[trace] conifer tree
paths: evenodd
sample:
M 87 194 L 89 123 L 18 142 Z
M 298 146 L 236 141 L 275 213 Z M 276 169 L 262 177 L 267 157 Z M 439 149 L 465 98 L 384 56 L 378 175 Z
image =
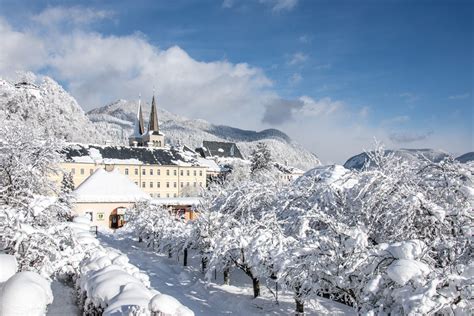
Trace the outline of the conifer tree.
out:
M 272 160 L 270 151 L 265 143 L 261 142 L 260 141 L 257 145 L 256 149 L 252 151 L 251 168 L 251 173 L 253 174 L 259 171 L 272 169 L 271 168 L 271 162 Z

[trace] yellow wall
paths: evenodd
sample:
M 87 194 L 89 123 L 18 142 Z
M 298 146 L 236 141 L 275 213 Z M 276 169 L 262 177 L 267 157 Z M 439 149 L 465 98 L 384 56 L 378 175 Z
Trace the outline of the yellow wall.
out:
M 91 174 L 98 168 L 114 169 L 118 169 L 120 173 L 127 175 L 130 180 L 135 183 L 145 192 L 150 194 L 154 197 L 179 197 L 188 192 L 206 186 L 206 173 L 207 167 L 201 167 L 195 166 L 191 167 L 177 166 L 147 165 L 135 165 L 131 164 L 109 165 L 89 163 L 63 162 L 60 167 L 66 172 L 73 173 L 73 181 L 76 188 Z M 128 175 L 125 173 L 128 169 Z M 57 179 L 59 182 L 63 179 Z

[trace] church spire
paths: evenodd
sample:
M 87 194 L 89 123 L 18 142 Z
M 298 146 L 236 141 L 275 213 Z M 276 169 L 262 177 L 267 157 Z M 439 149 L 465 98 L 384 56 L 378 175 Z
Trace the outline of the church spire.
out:
M 141 95 L 140 93 L 139 98 L 138 107 L 136 117 L 134 123 L 134 137 L 141 137 L 144 133 L 144 123 L 142 111 L 141 102 Z
M 155 97 L 154 92 L 153 94 L 151 107 L 150 118 L 148 128 L 148 132 L 155 132 L 159 133 L 159 127 L 157 113 Z

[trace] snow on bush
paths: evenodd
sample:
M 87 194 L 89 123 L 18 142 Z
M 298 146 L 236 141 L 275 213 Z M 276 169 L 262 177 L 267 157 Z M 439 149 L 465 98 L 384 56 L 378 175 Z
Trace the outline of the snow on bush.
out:
M 6 254 L 0 254 L 0 284 L 5 282 L 17 272 L 18 268 L 18 264 L 16 259 L 14 256 Z
M 0 316 L 17 315 L 26 315 L 37 316 L 45 315 L 47 306 L 53 301 L 53 297 L 49 281 L 48 281 L 35 272 L 26 271 L 28 272 L 20 272 L 14 275 L 4 284 L 0 294 Z
M 110 248 L 105 248 L 92 240 L 97 240 L 89 232 L 90 220 L 77 216 L 71 224 L 78 241 L 89 255 L 81 262 L 76 287 L 79 293 L 79 300 L 85 314 L 122 315 L 149 315 L 153 312 L 159 312 L 158 307 L 172 312 L 165 315 L 176 316 L 194 315 L 191 311 L 174 299 L 173 305 L 152 304 L 152 298 L 160 292 L 151 288 L 148 276 L 144 274 L 135 266 L 129 263 L 128 257 Z M 183 311 L 190 311 L 184 314 Z
M 474 170 L 472 166 L 458 163 L 449 157 L 437 163 L 422 159 L 406 161 L 385 153 L 382 147 L 368 153 L 372 166 L 355 172 L 340 166 L 328 166 L 315 168 L 290 185 L 282 186 L 263 170 L 249 178 L 229 178 L 221 185 L 215 184 L 205 193 L 204 202 L 198 208 L 199 218 L 186 224 L 174 219 L 168 212 L 149 205 L 138 205 L 127 227 L 157 251 L 173 253 L 194 248 L 202 255 L 202 268 L 209 276 L 215 269 L 224 273 L 225 282 L 230 283 L 229 270 L 235 267 L 243 270 L 252 280 L 255 296 L 259 296 L 259 287 L 262 280 L 274 279 L 284 288 L 294 293 L 297 312 L 303 312 L 305 302 L 318 296 L 324 296 L 351 306 L 360 313 L 374 314 L 404 314 L 467 313 L 472 309 L 473 249 Z

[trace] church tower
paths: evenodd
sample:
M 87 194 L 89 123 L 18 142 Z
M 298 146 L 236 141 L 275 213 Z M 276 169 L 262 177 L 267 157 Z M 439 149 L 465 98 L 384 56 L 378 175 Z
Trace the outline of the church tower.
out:
M 130 146 L 142 146 L 144 142 L 143 141 L 144 127 L 144 123 L 141 105 L 141 96 L 139 96 L 139 100 L 138 105 L 137 112 L 136 116 L 134 120 L 133 132 L 131 136 L 129 138 L 129 142 Z
M 153 93 L 151 108 L 150 117 L 147 131 L 143 137 L 143 145 L 150 147 L 157 147 L 159 148 L 164 147 L 165 143 L 164 142 L 164 134 L 159 131 L 159 127 L 157 111 L 156 106 L 155 96 Z

